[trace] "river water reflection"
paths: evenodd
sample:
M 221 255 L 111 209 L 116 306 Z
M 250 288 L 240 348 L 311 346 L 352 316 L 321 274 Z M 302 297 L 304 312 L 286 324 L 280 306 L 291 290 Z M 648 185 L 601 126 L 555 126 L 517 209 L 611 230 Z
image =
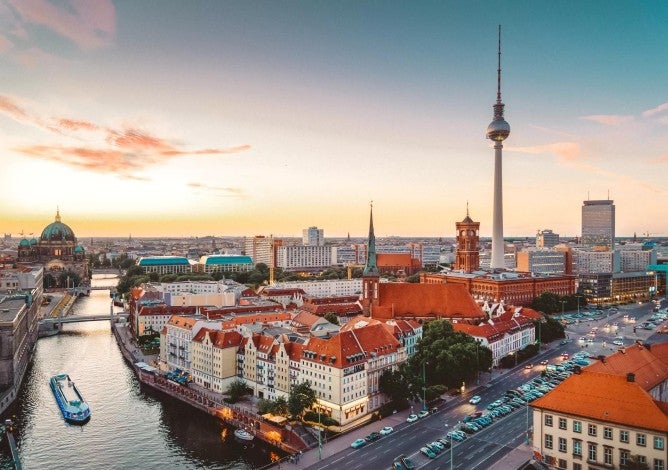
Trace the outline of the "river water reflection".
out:
M 32 364 L 27 373 L 17 400 L 2 418 L 15 414 L 16 429 L 15 434 L 24 469 L 191 469 L 195 468 L 228 469 L 258 468 L 271 462 L 272 452 L 259 442 L 249 449 L 233 438 L 232 431 L 214 418 L 184 405 L 178 401 L 140 385 L 133 373 L 124 362 L 108 323 L 107 321 L 65 324 L 62 333 L 53 337 L 40 339 L 37 344 Z M 62 418 L 48 384 L 49 376 L 61 372 L 68 372 L 91 407 L 91 420 L 84 427 L 67 425 Z M 109 291 L 92 291 L 91 296 L 78 299 L 71 313 L 81 315 L 97 315 L 109 313 Z M 13 468 L 4 436 L 0 464 L 4 468 Z M 95 276 L 93 283 L 109 284 L 110 280 Z

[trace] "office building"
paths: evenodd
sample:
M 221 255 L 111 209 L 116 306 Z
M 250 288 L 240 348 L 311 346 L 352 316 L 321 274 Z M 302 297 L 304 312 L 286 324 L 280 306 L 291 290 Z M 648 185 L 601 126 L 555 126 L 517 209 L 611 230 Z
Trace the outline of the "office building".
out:
M 615 234 L 615 206 L 612 200 L 587 200 L 583 201 L 582 212 L 582 231 L 581 244 L 586 247 L 605 247 L 610 250 L 614 250 Z
M 303 230 L 303 245 L 314 246 L 324 246 L 324 230 L 313 226 Z
M 551 248 L 559 244 L 560 240 L 559 234 L 555 233 L 550 229 L 545 229 L 543 230 L 539 230 L 536 236 L 536 247 L 540 247 Z

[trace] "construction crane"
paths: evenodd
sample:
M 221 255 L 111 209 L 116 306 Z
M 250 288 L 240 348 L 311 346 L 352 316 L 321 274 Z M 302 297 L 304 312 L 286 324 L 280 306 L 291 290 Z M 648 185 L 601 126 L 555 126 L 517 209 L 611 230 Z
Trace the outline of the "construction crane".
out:
M 350 262 L 348 262 L 347 264 L 346 262 L 347 272 L 347 279 L 350 280 L 352 279 L 352 269 L 355 268 L 364 268 L 365 264 L 358 264 Z

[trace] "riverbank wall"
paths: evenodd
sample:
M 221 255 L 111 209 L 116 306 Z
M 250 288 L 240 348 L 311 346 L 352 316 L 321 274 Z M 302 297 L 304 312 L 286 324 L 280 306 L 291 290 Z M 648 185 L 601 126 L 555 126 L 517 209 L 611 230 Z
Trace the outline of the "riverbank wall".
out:
M 205 394 L 195 389 L 184 386 L 170 380 L 156 372 L 136 365 L 145 361 L 143 354 L 132 342 L 130 337 L 120 331 L 124 326 L 112 323 L 111 327 L 122 355 L 137 377 L 141 384 L 163 393 L 205 413 L 209 414 L 234 427 L 245 429 L 264 442 L 284 452 L 291 454 L 306 450 L 308 446 L 297 433 L 290 429 L 273 425 L 265 421 L 261 416 L 246 409 L 232 405 L 216 403 Z

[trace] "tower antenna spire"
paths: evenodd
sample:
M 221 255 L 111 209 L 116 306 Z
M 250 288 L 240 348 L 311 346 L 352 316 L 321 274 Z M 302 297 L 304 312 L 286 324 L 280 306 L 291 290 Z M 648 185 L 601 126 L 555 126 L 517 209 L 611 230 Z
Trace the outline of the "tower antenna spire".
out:
M 499 25 L 498 30 L 498 57 L 497 80 L 497 102 L 500 103 L 501 101 L 501 25 Z

